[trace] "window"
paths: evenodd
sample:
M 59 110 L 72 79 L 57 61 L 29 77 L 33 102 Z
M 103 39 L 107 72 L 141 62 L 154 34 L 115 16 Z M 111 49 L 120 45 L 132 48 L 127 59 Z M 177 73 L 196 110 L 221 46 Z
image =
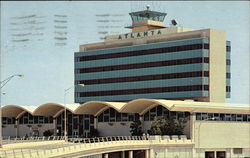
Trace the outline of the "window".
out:
M 122 113 L 122 121 L 128 121 L 128 114 L 126 113 Z
M 144 121 L 149 121 L 149 111 L 145 113 L 144 116 Z
M 208 118 L 208 114 L 206 113 L 202 113 L 201 116 L 201 120 L 207 120 Z
M 223 121 L 225 120 L 225 114 L 220 114 L 220 120 Z
M 116 121 L 119 122 L 121 121 L 121 113 L 118 113 L 117 111 L 116 116 Z
M 205 154 L 205 158 L 215 158 L 215 154 L 214 151 L 206 151 Z
M 231 114 L 231 119 L 232 121 L 236 121 L 236 114 Z
M 231 121 L 231 114 L 225 114 L 225 121 Z
M 247 120 L 247 115 L 243 115 L 243 121 L 246 122 Z
M 196 113 L 196 120 L 201 120 L 201 113 Z
M 236 117 L 236 121 L 242 121 L 243 120 L 243 116 L 241 114 L 237 114 Z
M 218 121 L 219 120 L 220 120 L 219 114 L 218 113 L 214 113 L 214 120 Z

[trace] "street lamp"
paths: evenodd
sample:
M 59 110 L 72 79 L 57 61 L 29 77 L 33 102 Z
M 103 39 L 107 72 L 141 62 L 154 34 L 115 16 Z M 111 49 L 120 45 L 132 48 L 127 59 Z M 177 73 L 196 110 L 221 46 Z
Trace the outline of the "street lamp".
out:
M 25 76 L 22 74 L 14 74 L 16 75 L 12 75 L 8 77 L 2 81 L 0 83 L 0 147 L 2 147 L 2 114 L 1 101 L 2 89 L 12 78 L 16 77 L 20 77 L 20 78 Z
M 83 87 L 86 85 L 82 84 L 79 84 L 72 86 L 66 89 L 64 89 L 64 137 L 66 142 L 67 140 L 67 119 L 66 110 L 67 112 L 66 105 L 66 94 L 68 94 L 69 90 L 70 90 L 76 86 L 80 86 Z

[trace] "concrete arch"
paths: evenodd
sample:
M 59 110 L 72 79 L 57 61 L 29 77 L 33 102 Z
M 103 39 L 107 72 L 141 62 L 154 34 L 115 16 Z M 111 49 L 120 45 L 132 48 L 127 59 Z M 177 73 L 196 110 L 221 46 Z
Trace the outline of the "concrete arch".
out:
M 53 117 L 60 111 L 65 108 L 64 105 L 55 103 L 45 103 L 47 104 L 43 104 L 39 106 L 38 107 L 33 113 L 33 115 L 40 116 L 53 116 Z M 70 105 L 66 105 L 66 109 L 73 113 L 75 108 L 77 107 L 70 108 Z
M 31 113 L 29 114 L 33 114 L 33 111 L 38 107 L 36 106 L 28 106 L 12 105 L 7 105 L 3 107 L 2 108 L 2 117 L 12 117 L 17 118 L 19 117 L 26 112 Z
M 118 111 L 120 111 L 120 109 L 127 103 L 119 102 L 110 102 L 94 101 L 89 101 L 91 102 L 87 102 L 79 106 L 74 112 L 76 114 L 90 114 L 96 116 L 98 115 L 102 112 L 111 107 L 112 108 L 113 108 Z
M 121 108 L 120 112 L 129 113 L 139 113 L 141 115 L 145 114 L 146 112 L 156 106 L 161 105 L 169 110 L 171 110 L 171 108 L 174 104 L 175 102 L 179 102 L 177 101 L 172 101 L 160 99 L 136 99 L 129 102 Z

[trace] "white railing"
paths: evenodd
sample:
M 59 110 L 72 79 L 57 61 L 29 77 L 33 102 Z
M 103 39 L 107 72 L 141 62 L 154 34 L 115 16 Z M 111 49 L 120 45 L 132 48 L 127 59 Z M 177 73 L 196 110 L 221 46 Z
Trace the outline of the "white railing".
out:
M 3 145 L 6 144 L 17 143 L 28 142 L 43 141 L 50 141 L 59 140 L 63 140 L 65 139 L 64 136 L 50 136 L 48 137 L 7 137 L 3 138 L 3 142 L 2 140 Z
M 39 158 L 54 157 L 60 157 L 60 155 L 69 154 L 85 151 L 92 150 L 96 150 L 91 154 L 95 154 L 101 149 L 105 148 L 109 149 L 104 152 L 109 152 L 109 150 L 112 150 L 118 147 L 124 147 L 130 148 L 139 146 L 143 146 L 148 149 L 150 145 L 158 144 L 157 145 L 161 144 L 163 145 L 167 143 L 172 144 L 193 144 L 190 139 L 185 136 L 148 136 L 150 137 L 142 136 L 111 136 L 110 137 L 106 137 L 84 138 L 69 138 L 67 143 L 63 144 L 62 143 L 58 144 L 53 144 L 41 146 L 26 148 L 10 150 L 0 151 L 0 157 L 7 158 L 11 157 L 18 158 L 28 158 L 35 157 Z M 45 139 L 50 141 L 53 137 Z M 35 139 L 37 140 L 41 140 L 40 138 Z M 58 137 L 62 140 L 63 137 Z

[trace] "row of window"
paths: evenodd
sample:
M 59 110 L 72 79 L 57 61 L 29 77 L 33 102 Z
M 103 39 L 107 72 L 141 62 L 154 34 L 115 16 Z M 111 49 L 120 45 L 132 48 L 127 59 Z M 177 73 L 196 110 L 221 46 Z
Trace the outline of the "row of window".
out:
M 151 109 L 146 113 L 145 113 L 143 117 L 144 117 L 144 121 L 153 121 L 155 117 L 159 117 L 163 116 L 169 118 L 171 117 L 172 118 L 176 120 L 183 119 L 189 119 L 187 118 L 191 115 L 190 114 L 189 112 L 180 112 L 170 111 L 164 107 L 160 105 L 158 106 L 157 106 Z
M 164 66 L 179 65 L 187 64 L 202 63 L 209 63 L 209 58 L 207 57 L 201 58 L 203 57 L 199 57 L 195 58 L 181 59 L 175 60 L 159 61 L 142 63 L 128 64 L 121 65 L 117 65 L 98 67 L 84 68 L 76 69 L 76 73 L 85 73 L 96 72 L 111 71 L 118 70 L 135 69 L 141 68 L 156 67 Z
M 169 47 L 159 48 L 149 49 L 145 50 L 131 51 L 115 53 L 105 54 L 97 55 L 93 55 L 77 57 L 75 59 L 76 62 L 83 61 L 96 60 L 105 59 L 116 58 L 132 56 L 136 56 L 152 54 L 165 53 L 175 52 L 182 51 L 192 50 L 201 49 L 209 49 L 209 44 L 204 43 L 202 44 L 198 44 L 186 45 Z
M 76 95 L 82 97 L 98 96 L 102 96 L 119 95 L 137 94 L 158 93 L 167 92 L 173 92 L 190 91 L 209 90 L 209 86 L 207 85 L 192 85 L 190 86 L 181 86 L 163 87 L 150 88 L 134 89 L 127 89 L 119 90 L 101 91 L 83 92 L 76 93 Z
M 241 121 L 248 122 L 246 121 L 250 122 L 250 114 L 246 115 L 248 114 L 232 114 L 216 113 L 196 113 L 196 120 L 200 120 L 213 121 Z
M 19 118 L 19 124 L 42 124 L 53 123 L 53 119 L 52 117 L 40 116 L 33 116 L 29 114 L 31 116 L 29 117 L 26 116 Z M 4 124 L 15 124 L 16 119 L 15 118 L 11 118 L 3 117 L 2 122 Z
M 80 80 L 76 81 L 76 84 L 85 84 L 87 85 L 96 84 L 115 83 L 126 82 L 142 81 L 153 80 L 172 79 L 177 78 L 181 78 L 196 77 L 200 77 L 204 76 L 205 77 L 209 77 L 209 72 L 207 71 L 196 71 L 192 72 L 184 72 L 178 73 L 160 74 L 151 75 L 135 76 L 128 77 L 112 78 L 96 79 L 84 80 Z
M 34 116 L 30 114 L 29 114 L 27 111 L 24 115 L 19 118 L 19 124 L 40 124 L 53 123 L 53 117 L 49 116 L 51 117 L 41 116 Z
M 14 117 L 10 118 L 7 117 L 3 117 L 2 120 L 2 124 L 15 124 L 15 120 L 16 120 Z
M 120 113 L 115 110 L 116 109 L 110 108 L 106 110 L 98 116 L 98 122 L 119 122 L 123 121 L 121 122 L 132 121 L 139 120 L 139 114 L 129 113 Z

